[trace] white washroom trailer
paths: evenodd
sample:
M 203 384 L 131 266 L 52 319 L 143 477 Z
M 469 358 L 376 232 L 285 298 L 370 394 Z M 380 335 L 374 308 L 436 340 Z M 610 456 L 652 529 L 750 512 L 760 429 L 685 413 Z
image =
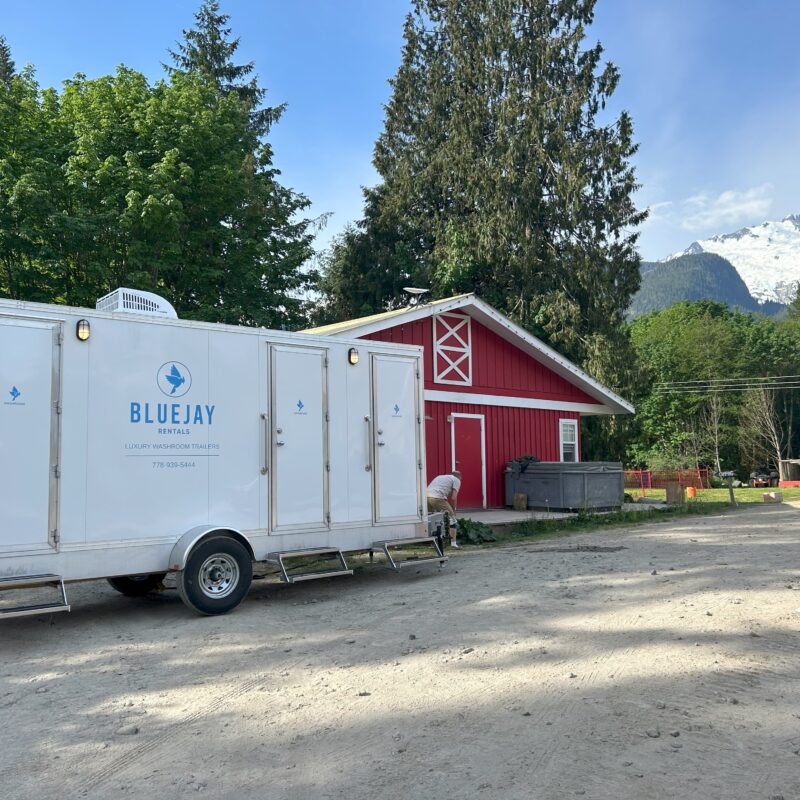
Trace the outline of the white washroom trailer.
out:
M 178 591 L 186 604 L 203 614 L 224 613 L 239 604 L 250 587 L 253 562 L 270 561 L 286 581 L 351 572 L 344 557 L 348 551 L 383 550 L 393 568 L 404 563 L 396 554 L 408 543 L 432 545 L 430 561 L 444 562 L 440 539 L 429 536 L 424 498 L 425 483 L 421 348 L 180 320 L 166 300 L 143 292 L 120 289 L 101 299 L 94 310 L 0 299 L 0 589 L 52 584 L 60 590 L 60 599 L 53 604 L 12 606 L 6 616 L 67 609 L 65 582 L 104 578 L 124 594 L 139 595 L 157 586 L 168 571 L 177 573 Z M 329 558 L 334 568 L 303 572 L 299 564 Z

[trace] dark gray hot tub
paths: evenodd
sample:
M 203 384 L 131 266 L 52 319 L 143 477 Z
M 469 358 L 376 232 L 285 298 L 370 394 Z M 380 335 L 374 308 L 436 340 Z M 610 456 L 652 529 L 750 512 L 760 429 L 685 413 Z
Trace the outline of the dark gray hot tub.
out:
M 624 474 L 622 464 L 617 462 L 527 462 L 515 461 L 508 464 L 505 474 L 506 506 L 513 506 L 514 494 L 522 493 L 527 495 L 527 508 L 532 509 L 569 510 L 617 508 L 622 506 L 624 498 Z

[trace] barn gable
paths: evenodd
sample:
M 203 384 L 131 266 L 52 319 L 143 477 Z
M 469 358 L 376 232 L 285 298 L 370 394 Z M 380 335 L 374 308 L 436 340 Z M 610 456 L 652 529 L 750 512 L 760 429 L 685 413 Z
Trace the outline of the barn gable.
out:
M 435 335 L 441 331 L 438 325 L 441 315 L 434 315 L 431 320 L 422 320 L 394 326 L 362 337 L 374 340 L 420 345 L 425 348 L 425 367 L 424 383 L 426 392 L 439 390 L 478 395 L 490 393 L 500 396 L 548 400 L 558 402 L 597 405 L 597 400 L 521 350 L 518 346 L 502 338 L 467 314 L 445 316 L 451 326 L 457 319 L 462 326 L 458 329 L 468 344 L 456 344 L 453 350 L 445 350 L 444 358 L 437 350 Z M 453 339 L 444 338 L 445 343 Z
M 308 332 L 332 335 L 338 334 L 425 346 L 425 399 L 446 399 L 508 407 L 539 408 L 578 412 L 584 415 L 633 413 L 633 406 L 592 378 L 555 351 L 472 294 L 467 294 L 443 300 L 314 329 Z

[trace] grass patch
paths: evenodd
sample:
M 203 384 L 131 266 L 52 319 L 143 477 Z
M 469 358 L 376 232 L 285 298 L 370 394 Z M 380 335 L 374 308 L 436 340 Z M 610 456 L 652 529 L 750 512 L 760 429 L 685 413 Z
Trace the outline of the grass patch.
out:
M 763 493 L 771 491 L 780 491 L 786 501 L 800 500 L 800 487 L 772 488 L 756 488 L 742 487 L 734 490 L 734 496 L 738 504 L 763 504 Z M 687 500 L 688 504 L 727 503 L 729 498 L 727 488 L 698 490 L 695 500 Z M 657 489 L 647 489 L 646 494 L 647 498 L 665 499 L 666 491 Z M 635 499 L 642 496 L 641 490 L 624 490 Z
M 577 517 L 558 519 L 532 520 L 506 525 L 497 525 L 491 526 L 496 538 L 495 542 L 477 545 L 481 547 L 488 547 L 534 539 L 545 540 L 616 527 L 667 522 L 679 517 L 706 515 L 728 510 L 730 506 L 725 502 L 706 502 L 702 503 L 688 503 L 683 506 L 674 506 L 648 511 L 624 511 L 609 513 L 579 513 Z

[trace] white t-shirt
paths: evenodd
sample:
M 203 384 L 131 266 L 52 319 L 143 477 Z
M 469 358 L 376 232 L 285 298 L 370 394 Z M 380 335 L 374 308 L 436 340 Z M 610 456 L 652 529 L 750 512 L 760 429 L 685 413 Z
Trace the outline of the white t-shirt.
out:
M 438 476 L 432 480 L 427 488 L 427 496 L 436 498 L 447 499 L 453 491 L 457 492 L 459 490 L 461 483 L 460 479 L 452 475 L 447 474 Z

